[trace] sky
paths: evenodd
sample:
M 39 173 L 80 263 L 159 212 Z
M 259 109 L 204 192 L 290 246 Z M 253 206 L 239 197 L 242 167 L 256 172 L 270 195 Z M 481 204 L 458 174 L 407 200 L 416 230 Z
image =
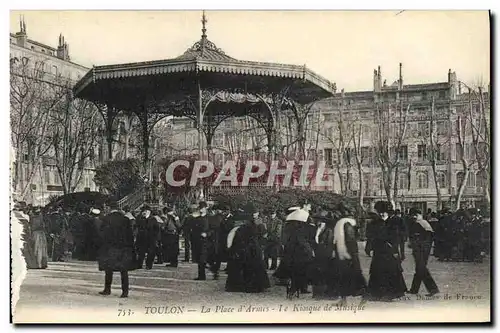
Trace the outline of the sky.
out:
M 403 63 L 403 75 L 405 84 L 447 81 L 448 68 L 456 72 L 459 80 L 471 84 L 489 82 L 490 62 L 490 38 L 489 15 L 486 11 L 268 11 L 206 11 L 208 39 L 235 59 L 304 65 L 348 91 L 373 90 L 373 70 L 381 65 L 382 75 L 389 85 L 398 78 L 399 63 Z M 64 34 L 73 61 L 87 66 L 164 59 L 179 56 L 201 37 L 201 11 L 10 11 L 10 33 L 19 32 L 19 16 L 24 15 L 29 38 L 56 47 L 60 33 Z

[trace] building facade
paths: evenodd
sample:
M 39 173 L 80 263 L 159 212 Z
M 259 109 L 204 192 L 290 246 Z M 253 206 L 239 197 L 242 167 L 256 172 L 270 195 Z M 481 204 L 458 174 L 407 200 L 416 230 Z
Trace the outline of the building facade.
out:
M 59 36 L 58 44 L 55 48 L 28 38 L 26 22 L 21 18 L 19 31 L 10 35 L 10 55 L 11 65 L 16 64 L 17 68 L 23 68 L 30 73 L 36 71 L 40 73 L 40 79 L 50 83 L 58 84 L 62 82 L 68 82 L 72 85 L 84 75 L 89 69 L 70 60 L 69 47 L 63 36 Z M 18 185 L 17 190 L 13 190 L 13 198 L 35 205 L 43 205 L 47 203 L 50 196 L 63 194 L 60 178 L 57 171 L 49 150 L 42 156 L 35 161 L 30 161 L 29 156 L 24 152 L 29 147 L 21 147 L 22 152 L 13 163 L 20 163 L 21 167 L 18 176 Z M 94 165 L 89 162 L 85 167 L 82 175 L 76 185 L 76 191 L 93 191 L 97 189 L 93 181 Z M 10 75 L 23 75 L 23 71 L 18 71 Z M 13 82 L 11 79 L 11 91 L 17 87 L 12 87 Z M 39 96 L 49 92 L 41 91 Z
M 475 94 L 469 93 L 467 86 L 458 80 L 455 72 L 449 70 L 447 79 L 441 82 L 418 84 L 403 84 L 402 65 L 400 65 L 400 76 L 391 86 L 383 79 L 380 67 L 373 73 L 373 91 L 339 92 L 332 97 L 318 102 L 309 113 L 306 123 L 306 146 L 308 159 L 325 161 L 330 183 L 325 189 L 355 197 L 362 195 L 364 204 L 368 206 L 375 201 L 387 198 L 379 152 L 384 139 L 389 151 L 396 149 L 396 143 L 400 137 L 402 141 L 397 144 L 398 158 L 390 161 L 394 170 L 390 189 L 397 207 L 405 209 L 410 207 L 437 210 L 438 186 L 442 205 L 456 208 L 458 193 L 465 175 L 464 160 L 469 171 L 461 197 L 461 204 L 478 205 L 489 196 L 489 169 L 484 167 L 489 155 L 489 89 L 482 93 L 482 103 Z M 239 118 L 226 120 L 217 129 L 213 141 L 211 159 L 219 166 L 229 159 L 236 160 L 239 154 L 265 155 L 267 142 L 265 133 L 249 120 Z M 172 145 L 185 153 L 198 154 L 198 134 L 190 119 L 174 119 Z M 481 118 L 484 134 L 474 136 L 475 122 Z M 284 143 L 294 141 L 289 132 L 285 133 L 282 126 L 281 136 Z M 476 152 L 476 146 L 486 153 L 480 162 Z M 385 127 L 384 121 L 393 123 Z M 458 124 L 464 129 L 458 132 Z M 479 117 L 481 113 L 485 115 L 485 119 Z

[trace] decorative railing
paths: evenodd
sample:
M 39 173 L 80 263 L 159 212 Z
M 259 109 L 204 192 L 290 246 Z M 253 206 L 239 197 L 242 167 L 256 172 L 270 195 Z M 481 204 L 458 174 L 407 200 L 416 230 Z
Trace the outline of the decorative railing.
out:
M 124 207 L 129 206 L 131 210 L 134 210 L 141 206 L 145 201 L 146 193 L 146 189 L 144 185 L 140 187 L 135 191 L 119 200 L 117 202 L 119 209 L 123 209 Z

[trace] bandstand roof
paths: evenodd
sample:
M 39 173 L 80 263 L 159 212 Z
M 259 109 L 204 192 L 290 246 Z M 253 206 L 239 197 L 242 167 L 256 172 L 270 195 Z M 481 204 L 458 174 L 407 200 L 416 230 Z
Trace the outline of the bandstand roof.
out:
M 202 38 L 177 58 L 151 61 L 99 66 L 95 66 L 82 78 L 77 82 L 73 89 L 75 96 L 103 104 L 110 104 L 119 109 L 133 111 L 148 100 L 154 100 L 156 105 L 165 105 L 182 100 L 185 96 L 198 94 L 199 88 L 225 90 L 242 93 L 261 94 L 278 92 L 284 87 L 288 85 L 290 98 L 304 104 L 323 98 L 331 97 L 336 88 L 334 84 L 304 66 L 274 63 L 237 60 L 226 54 L 207 38 L 203 19 Z M 161 109 L 155 112 L 163 113 Z

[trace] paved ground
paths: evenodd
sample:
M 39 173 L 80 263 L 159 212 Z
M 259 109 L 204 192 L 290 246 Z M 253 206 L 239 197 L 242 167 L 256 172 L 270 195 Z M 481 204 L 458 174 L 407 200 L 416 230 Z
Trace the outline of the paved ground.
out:
M 299 300 L 285 301 L 285 287 L 273 286 L 269 291 L 260 294 L 228 293 L 224 292 L 226 275 L 222 274 L 218 281 L 212 281 L 209 273 L 207 281 L 192 281 L 196 276 L 196 264 L 181 263 L 177 269 L 157 265 L 151 270 L 137 270 L 130 273 L 131 290 L 129 299 L 119 299 L 120 291 L 120 276 L 116 273 L 113 283 L 112 295 L 106 297 L 98 295 L 103 286 L 104 274 L 98 271 L 96 262 L 50 263 L 47 270 L 29 270 L 20 291 L 20 298 L 16 308 L 16 317 L 18 321 L 35 320 L 33 316 L 40 320 L 41 308 L 57 308 L 60 314 L 69 309 L 76 311 L 96 311 L 96 309 L 106 309 L 116 314 L 119 308 L 129 309 L 136 314 L 155 311 L 146 307 L 169 306 L 156 311 L 172 313 L 177 312 L 198 314 L 210 307 L 215 311 L 225 311 L 221 308 L 215 309 L 216 305 L 232 307 L 241 305 L 257 307 L 255 311 L 264 310 L 258 308 L 267 306 L 269 312 L 279 312 L 279 306 L 323 306 L 334 303 L 330 301 L 313 301 L 310 295 L 303 295 Z M 431 315 L 427 309 L 439 308 L 441 310 L 459 309 L 461 314 L 454 319 L 467 320 L 480 310 L 489 317 L 490 291 L 490 260 L 480 263 L 439 262 L 431 258 L 429 267 L 441 291 L 439 298 L 430 300 L 411 295 L 406 299 L 390 303 L 366 303 L 366 309 L 419 310 Z M 413 260 L 410 256 L 403 263 L 406 282 L 410 286 L 413 273 Z M 361 253 L 360 257 L 365 277 L 368 277 L 370 258 Z M 59 316 L 52 320 L 79 321 L 73 312 L 74 318 Z M 348 304 L 359 304 L 359 299 L 351 299 Z M 267 314 L 266 320 L 273 320 L 271 315 Z M 422 285 L 421 296 L 426 293 Z M 445 295 L 449 295 L 450 299 L 444 301 Z M 308 310 L 295 308 L 296 311 Z M 164 322 L 166 317 L 161 317 Z

